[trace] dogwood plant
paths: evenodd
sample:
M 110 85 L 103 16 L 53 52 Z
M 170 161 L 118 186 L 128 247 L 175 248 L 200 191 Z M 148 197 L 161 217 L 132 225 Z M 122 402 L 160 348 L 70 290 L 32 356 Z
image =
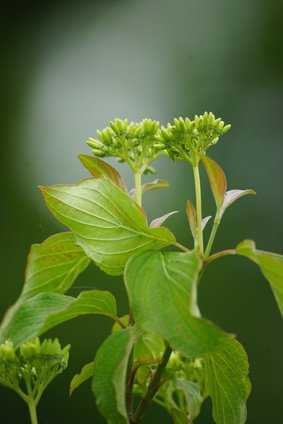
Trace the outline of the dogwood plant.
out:
M 40 187 L 47 206 L 54 216 L 68 231 L 54 235 L 41 243 L 32 246 L 29 256 L 23 289 L 19 298 L 5 316 L 0 329 L 0 357 L 1 383 L 15 390 L 29 404 L 32 424 L 37 422 L 35 407 L 44 389 L 52 378 L 67 365 L 67 348 L 62 351 L 58 342 L 39 342 L 38 337 L 54 326 L 83 314 L 98 314 L 106 316 L 113 321 L 113 329 L 96 353 L 93 361 L 83 366 L 81 372 L 73 378 L 70 387 L 71 394 L 86 380 L 91 379 L 91 385 L 98 409 L 108 424 L 140 424 L 154 401 L 166 410 L 175 424 L 192 424 L 197 417 L 206 398 L 211 398 L 213 419 L 216 424 L 244 424 L 247 418 L 246 403 L 251 388 L 248 373 L 248 359 L 243 347 L 235 338 L 201 316 L 197 299 L 198 288 L 202 275 L 212 262 L 226 255 L 244 255 L 258 266 L 270 284 L 281 313 L 283 313 L 283 256 L 259 250 L 253 241 L 245 240 L 233 247 L 219 252 L 212 252 L 215 237 L 226 209 L 243 196 L 255 194 L 253 190 L 228 189 L 224 170 L 207 153 L 231 127 L 209 112 L 199 116 L 176 119 L 163 128 L 158 122 L 148 119 L 138 122 L 116 119 L 86 143 L 92 148 L 93 155 L 81 155 L 79 159 L 92 176 L 76 184 Z M 178 242 L 172 232 L 163 225 L 171 212 L 149 222 L 141 201 L 146 192 L 168 187 L 167 181 L 156 179 L 143 185 L 143 175 L 156 172 L 151 163 L 161 155 L 165 155 L 175 161 L 185 161 L 193 173 L 195 190 L 194 201 L 188 200 L 186 210 L 189 226 L 193 239 L 193 246 L 185 246 Z M 82 291 L 76 298 L 66 294 L 76 278 L 91 262 L 113 277 L 122 275 L 129 301 L 129 313 L 123 317 L 118 314 L 115 297 L 109 291 L 95 290 Z M 215 214 L 207 244 L 202 236 L 210 219 L 203 214 L 200 166 L 204 166 L 215 202 Z M 118 171 L 103 159 L 113 157 L 129 166 L 133 175 L 134 187 L 129 190 Z M 51 360 L 44 352 L 49 345 L 54 354 Z

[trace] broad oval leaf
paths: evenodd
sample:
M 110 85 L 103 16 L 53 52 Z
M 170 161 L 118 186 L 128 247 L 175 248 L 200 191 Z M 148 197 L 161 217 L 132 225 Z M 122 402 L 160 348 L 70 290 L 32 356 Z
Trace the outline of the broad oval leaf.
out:
M 54 235 L 50 237 L 42 243 L 32 245 L 28 259 L 25 277 L 25 283 L 22 295 L 26 297 L 31 297 L 41 292 L 54 291 L 52 292 L 64 293 L 70 288 L 77 277 L 88 265 L 90 261 L 80 246 L 77 245 L 73 234 L 69 232 Z
M 158 249 L 175 243 L 175 236 L 167 229 L 162 227 L 158 228 L 149 228 L 145 217 L 141 209 L 129 196 L 109 180 L 103 179 L 87 179 L 76 185 L 65 186 L 61 185 L 41 188 L 48 207 L 58 220 L 72 230 L 76 237 L 78 243 L 89 257 L 103 270 L 112 275 L 117 275 L 121 274 L 128 259 L 134 254 L 151 249 Z
M 128 327 L 127 329 L 116 331 L 109 336 L 100 347 L 97 352 L 94 363 L 95 371 L 92 384 L 93 392 L 96 398 L 96 403 L 99 410 L 106 419 L 108 424 L 129 424 L 126 407 L 126 381 L 128 364 L 129 358 L 136 340 L 136 331 L 134 327 Z
M 130 259 L 125 270 L 125 281 L 133 314 L 136 324 L 144 330 L 155 333 L 167 340 L 171 347 L 190 359 L 201 358 L 205 375 L 205 390 L 212 400 L 214 421 L 218 424 L 243 424 L 246 420 L 246 400 L 249 394 L 248 371 L 248 364 L 246 354 L 241 345 L 230 335 L 224 332 L 207 320 L 197 318 L 190 313 L 190 305 L 195 292 L 195 287 L 199 270 L 199 261 L 193 252 L 187 253 L 165 252 L 147 252 Z
M 101 159 L 94 156 L 92 156 L 81 154 L 79 158 L 81 162 L 88 171 L 96 178 L 107 178 L 111 180 L 115 184 L 127 192 L 126 186 L 121 176 L 117 170 L 109 164 Z
M 74 376 L 71 381 L 69 391 L 70 397 L 74 392 L 74 391 L 78 389 L 81 385 L 82 384 L 93 377 L 94 373 L 94 361 L 84 365 L 81 370 L 79 374 L 74 375 Z
M 239 244 L 236 248 L 237 253 L 248 258 L 257 264 L 261 270 L 263 274 L 270 284 L 277 303 L 282 316 L 283 316 L 283 256 L 278 254 L 259 250 L 256 247 L 255 243 L 251 240 L 245 240 Z
M 222 217 L 226 209 L 236 201 L 242 197 L 248 195 L 256 195 L 256 192 L 252 189 L 247 189 L 243 190 L 237 189 L 232 189 L 234 190 L 230 190 L 226 191 L 224 198 L 224 200 L 220 210 L 220 216 Z
M 227 189 L 227 180 L 224 171 L 218 163 L 212 159 L 206 156 L 205 155 L 202 159 L 205 169 L 207 173 L 211 188 L 216 204 L 217 208 L 220 208 L 223 203 L 225 193 Z
M 116 302 L 114 297 L 109 291 L 91 290 L 82 292 L 77 298 L 56 293 L 48 292 L 40 293 L 33 297 L 25 299 L 19 298 L 18 302 L 9 310 L 0 327 L 0 344 L 9 339 L 17 346 L 26 341 L 43 333 L 59 324 L 79 316 L 89 314 L 98 314 L 107 316 L 116 320 L 117 309 L 116 311 Z

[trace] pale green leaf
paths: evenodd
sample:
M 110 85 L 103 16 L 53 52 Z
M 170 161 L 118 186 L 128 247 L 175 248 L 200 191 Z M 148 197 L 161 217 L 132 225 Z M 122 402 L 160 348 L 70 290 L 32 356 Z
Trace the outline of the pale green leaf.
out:
M 80 246 L 76 244 L 74 235 L 70 232 L 55 234 L 40 244 L 36 244 L 32 245 L 27 264 L 25 279 L 25 283 L 22 295 L 26 297 L 30 297 L 42 292 L 52 291 L 53 292 L 63 293 L 69 289 L 77 277 L 88 265 L 90 261 Z
M 163 188 L 168 188 L 169 186 L 169 185 L 168 181 L 161 179 L 157 179 L 153 181 L 143 184 L 142 189 L 144 193 L 146 192 L 155 190 Z
M 200 358 L 205 371 L 205 385 L 207 393 L 212 399 L 214 420 L 218 424 L 243 424 L 246 420 L 246 400 L 249 394 L 248 371 L 248 364 L 246 354 L 242 347 L 232 336 L 227 334 L 206 320 L 197 318 L 190 313 L 192 300 L 195 295 L 195 285 L 197 280 L 200 264 L 194 252 L 187 253 L 165 252 L 147 252 L 130 259 L 125 271 L 125 279 L 131 307 L 136 324 L 145 331 L 156 333 L 168 341 L 172 348 L 178 351 L 189 359 Z
M 94 373 L 94 361 L 91 362 L 83 366 L 79 374 L 76 374 L 72 379 L 70 385 L 69 391 L 70 397 L 74 392 L 75 390 L 79 388 L 82 384 L 93 377 Z
M 161 388 L 156 397 L 155 401 L 163 406 L 168 412 L 172 416 L 174 424 L 185 424 L 192 423 L 195 418 L 199 415 L 200 409 L 204 399 L 201 393 L 201 389 L 199 383 L 186 380 L 183 376 L 178 377 L 174 376 L 173 378 L 168 380 Z
M 117 275 L 121 274 L 128 259 L 134 254 L 151 249 L 160 249 L 165 246 L 175 243 L 175 237 L 170 231 L 163 227 L 157 228 L 149 228 L 145 217 L 141 209 L 127 194 L 109 180 L 103 179 L 87 179 L 77 185 L 44 187 L 42 190 L 48 207 L 58 220 L 71 229 L 75 235 L 78 243 L 89 257 L 94 260 L 101 269 L 112 275 Z
M 126 393 L 126 382 L 128 363 L 136 338 L 135 327 L 129 327 L 126 329 L 113 332 L 104 342 L 100 347 L 96 355 L 94 365 L 95 371 L 92 384 L 92 388 L 95 396 L 98 409 L 105 418 L 108 424 L 128 424 L 125 395 Z
M 225 192 L 223 204 L 221 205 L 220 212 L 220 216 L 222 217 L 226 209 L 230 206 L 236 201 L 242 197 L 246 196 L 247 195 L 256 195 L 256 193 L 254 190 L 250 189 L 241 190 L 239 189 L 232 189 L 234 190 L 229 190 Z
M 150 228 L 159 228 L 167 219 L 173 215 L 174 215 L 179 212 L 176 210 L 177 211 L 172 211 L 157 218 L 150 222 Z
M 208 216 L 204 218 L 203 217 L 201 224 L 202 231 L 204 231 L 204 229 L 205 229 L 208 222 L 210 221 L 211 217 L 212 216 Z
M 33 297 L 26 299 L 19 298 L 18 302 L 13 306 L 6 316 L 0 328 L 0 344 L 9 338 L 12 342 L 17 346 L 26 341 L 43 333 L 57 325 L 81 315 L 92 314 L 98 314 L 107 316 L 116 320 L 116 304 L 115 299 L 111 293 L 106 291 L 91 290 L 82 292 L 77 298 L 56 293 L 46 292 L 40 293 Z
M 238 245 L 236 249 L 237 253 L 248 258 L 257 264 L 261 270 L 263 274 L 270 284 L 277 303 L 282 316 L 283 316 L 283 256 L 278 254 L 264 251 L 256 249 L 255 243 L 250 240 L 245 240 Z
M 145 193 L 149 191 L 154 191 L 160 189 L 169 187 L 169 185 L 168 181 L 161 179 L 156 179 L 152 181 L 144 184 L 142 186 L 142 193 Z M 134 188 L 130 190 L 130 193 L 129 193 L 131 197 L 135 198 L 136 193 L 136 189 Z
M 107 178 L 111 180 L 115 184 L 127 192 L 126 186 L 121 176 L 117 170 L 109 164 L 98 157 L 81 154 L 79 158 L 81 162 L 88 171 L 96 178 Z
M 219 164 L 211 158 L 204 156 L 202 159 L 205 169 L 207 173 L 211 188 L 217 207 L 220 208 L 223 203 L 225 194 L 227 189 L 227 182 L 225 174 L 223 170 Z

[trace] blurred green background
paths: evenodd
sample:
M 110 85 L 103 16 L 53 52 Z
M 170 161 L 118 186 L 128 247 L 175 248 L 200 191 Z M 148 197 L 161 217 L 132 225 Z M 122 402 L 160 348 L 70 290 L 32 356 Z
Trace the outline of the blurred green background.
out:
M 231 247 L 244 238 L 255 239 L 259 248 L 283 253 L 283 189 L 282 99 L 283 93 L 283 2 L 279 0 L 174 0 L 146 0 L 58 2 L 9 1 L 1 7 L 0 26 L 1 66 L 0 70 L 1 208 L 1 256 L 0 316 L 17 297 L 22 287 L 26 259 L 30 244 L 44 240 L 47 236 L 62 229 L 46 210 L 37 188 L 38 184 L 73 182 L 86 175 L 76 157 L 81 151 L 88 151 L 83 141 L 113 117 L 136 119 L 151 117 L 166 122 L 179 115 L 189 116 L 208 110 L 232 123 L 233 129 L 210 154 L 225 167 L 230 188 L 255 188 L 257 197 L 243 199 L 227 212 L 214 248 Z M 203 315 L 213 320 L 226 330 L 236 334 L 249 353 L 253 390 L 249 403 L 248 424 L 281 423 L 283 413 L 283 349 L 282 322 L 268 285 L 255 266 L 242 258 L 226 258 L 212 265 L 201 283 L 200 304 Z M 69 381 L 85 362 L 89 362 L 112 325 L 106 319 L 83 317 L 56 328 L 51 334 L 59 336 L 62 342 L 73 344 L 69 370 L 59 377 L 48 390 L 39 407 L 40 423 L 102 423 L 87 383 L 69 400 L 68 395 Z M 184 212 L 185 200 L 193 197 L 192 175 L 188 165 L 161 160 L 157 164 L 158 176 L 171 180 L 171 187 L 165 191 L 146 195 L 145 204 L 151 218 L 178 208 L 179 213 L 167 222 L 182 243 L 191 243 Z M 125 312 L 126 302 L 122 279 L 107 277 L 93 265 L 79 280 L 70 293 L 76 295 L 85 287 L 111 289 L 119 299 L 121 313 Z M 28 424 L 26 409 L 13 392 L 0 388 L 0 423 Z M 157 408 L 153 408 L 145 422 L 166 424 L 171 421 Z M 212 423 L 209 402 L 197 423 L 205 424 Z M 204 199 L 207 214 L 214 212 L 211 194 L 206 189 Z M 128 184 L 132 183 L 127 169 L 118 165 Z

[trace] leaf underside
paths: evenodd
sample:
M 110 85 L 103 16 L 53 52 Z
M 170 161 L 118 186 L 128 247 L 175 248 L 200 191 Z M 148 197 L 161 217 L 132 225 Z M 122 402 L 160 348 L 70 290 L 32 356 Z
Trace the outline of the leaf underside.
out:
M 128 259 L 134 254 L 150 249 L 158 249 L 175 243 L 175 237 L 170 231 L 163 227 L 157 228 L 149 228 L 145 217 L 141 209 L 129 196 L 110 181 L 105 179 L 87 179 L 77 185 L 61 186 L 54 186 L 42 188 L 43 193 L 48 207 L 58 220 L 72 230 L 78 243 L 89 257 L 105 272 L 112 275 L 117 275 L 121 274 Z
M 64 322 L 82 315 L 93 314 L 104 315 L 114 319 L 116 315 L 116 304 L 114 296 L 109 291 L 91 290 L 83 292 L 76 298 L 57 293 L 43 292 L 31 298 L 25 299 L 19 299 L 17 303 L 13 306 L 7 316 L 7 318 L 0 327 L 0 344 L 9 339 L 17 346 L 26 341 L 44 333 L 50 329 Z

